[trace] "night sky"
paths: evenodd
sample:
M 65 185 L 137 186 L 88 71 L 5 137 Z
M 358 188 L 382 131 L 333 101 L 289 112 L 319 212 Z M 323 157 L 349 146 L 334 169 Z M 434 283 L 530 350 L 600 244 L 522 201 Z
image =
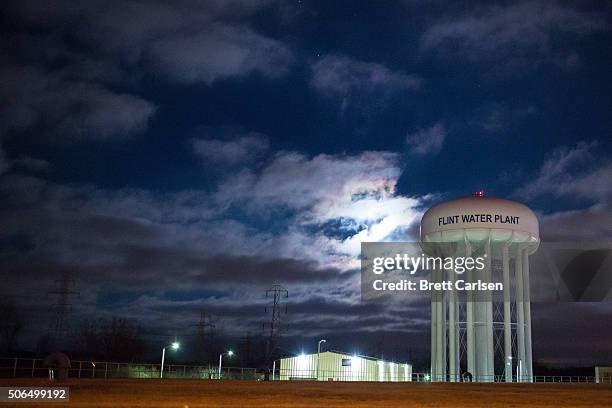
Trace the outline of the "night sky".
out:
M 289 352 L 313 351 L 322 335 L 334 349 L 409 359 L 429 358 L 429 305 L 371 305 L 360 302 L 359 254 L 361 241 L 416 241 L 421 216 L 432 204 L 483 189 L 490 195 L 523 201 L 539 215 L 543 240 L 609 240 L 612 236 L 612 10 L 611 3 L 582 1 L 470 2 L 383 1 L 186 1 L 81 1 L 4 1 L 0 18 L 0 295 L 18 306 L 28 318 L 19 347 L 31 351 L 49 323 L 54 280 L 69 272 L 81 294 L 73 299 L 72 319 L 127 317 L 144 328 L 151 343 L 192 336 L 201 310 L 209 312 L 229 339 L 262 332 L 267 288 L 278 282 L 289 290 L 283 348 Z M 533 312 L 534 359 L 542 364 L 577 364 L 612 363 L 612 304 L 534 304 Z

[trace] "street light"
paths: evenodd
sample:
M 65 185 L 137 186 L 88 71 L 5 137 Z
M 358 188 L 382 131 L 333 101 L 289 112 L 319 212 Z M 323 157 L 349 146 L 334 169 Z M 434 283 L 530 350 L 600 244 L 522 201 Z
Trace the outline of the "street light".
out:
M 167 347 L 169 347 L 173 350 L 175 351 L 179 349 L 180 347 L 180 343 L 176 341 L 174 342 L 173 342 L 169 345 L 164 346 L 162 349 L 161 367 L 160 372 L 160 378 L 163 378 L 163 373 L 165 356 L 165 352 Z
M 318 349 L 317 358 L 317 369 L 316 373 L 317 381 L 319 380 L 319 372 L 320 354 L 321 344 L 326 342 L 325 338 L 318 341 L 318 346 L 317 351 Z
M 218 379 L 221 379 L 222 360 L 223 353 L 222 352 L 219 356 L 219 360 L 218 375 Z M 234 354 L 235 353 L 231 350 L 228 350 L 227 353 L 228 357 L 232 357 Z

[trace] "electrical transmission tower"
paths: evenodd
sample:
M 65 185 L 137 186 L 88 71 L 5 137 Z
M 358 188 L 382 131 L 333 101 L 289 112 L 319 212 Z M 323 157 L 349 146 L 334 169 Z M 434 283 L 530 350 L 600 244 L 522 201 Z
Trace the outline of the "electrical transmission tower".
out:
M 215 325 L 211 321 L 211 316 L 204 311 L 201 311 L 200 315 L 200 319 L 198 323 L 193 326 L 197 326 L 198 344 L 198 357 L 200 361 L 203 361 L 211 356 L 212 351 L 212 347 Z
M 72 277 L 71 273 L 66 271 L 62 274 L 61 278 L 55 280 L 53 290 L 48 291 L 48 295 L 54 296 L 56 297 L 55 302 L 52 306 L 52 310 L 54 314 L 54 318 L 49 327 L 49 336 L 52 342 L 56 345 L 66 334 L 68 330 L 67 317 L 68 313 L 72 310 L 71 296 L 78 296 L 79 292 L 75 290 L 76 286 L 75 280 Z
M 283 308 L 282 301 L 288 298 L 288 291 L 280 285 L 274 285 L 266 291 L 266 298 L 271 299 L 269 304 L 266 308 L 266 313 L 270 313 L 270 321 L 268 324 L 269 333 L 266 356 L 266 363 L 270 364 L 277 356 L 280 346 L 281 324 L 281 315 L 287 312 L 286 303 Z
M 239 347 L 240 349 L 240 355 L 241 361 L 243 366 L 251 366 L 253 363 L 253 339 L 250 331 L 247 331 L 245 336 L 240 339 Z

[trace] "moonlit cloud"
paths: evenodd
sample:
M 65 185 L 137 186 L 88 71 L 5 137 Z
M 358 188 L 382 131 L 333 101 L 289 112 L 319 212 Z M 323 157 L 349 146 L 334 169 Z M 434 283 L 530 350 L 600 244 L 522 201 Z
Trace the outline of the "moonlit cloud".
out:
M 310 245 L 320 249 L 313 254 L 343 269 L 356 267 L 361 241 L 385 241 L 396 231 L 406 229 L 417 221 L 421 213 L 419 209 L 420 199 L 398 196 L 395 191 L 397 180 L 402 171 L 398 166 L 399 155 L 388 152 L 365 152 L 355 156 L 339 156 L 321 155 L 311 158 L 298 153 L 282 152 L 259 172 L 243 172 L 221 185 L 218 198 L 223 202 L 246 206 L 254 214 L 271 217 L 278 211 L 283 211 L 293 219 L 294 227 L 317 231 L 317 225 L 322 229 L 309 239 Z M 324 225 L 342 220 L 336 228 L 343 232 L 344 239 L 325 233 Z M 355 225 L 361 226 L 355 231 Z
M 430 128 L 418 130 L 417 132 L 410 134 L 406 137 L 406 142 L 410 150 L 417 155 L 421 155 L 436 154 L 442 149 L 444 141 L 446 137 L 447 131 L 442 123 L 436 123 Z
M 397 92 L 406 91 L 413 91 L 421 86 L 422 80 L 419 76 L 394 71 L 382 64 L 357 60 L 341 55 L 328 55 L 314 61 L 311 65 L 311 75 L 310 86 L 315 90 L 323 95 L 341 100 L 342 110 L 346 108 L 352 101 L 359 103 L 362 98 L 368 99 L 367 104 L 373 104 L 372 98 L 382 99 L 377 102 L 382 104 L 385 99 Z
M 237 303 L 257 305 L 261 302 L 259 290 L 277 281 L 291 287 L 292 301 L 302 305 L 306 316 L 313 296 L 325 296 L 325 301 L 316 308 L 328 303 L 337 305 L 328 311 L 330 321 L 339 318 L 334 311 L 355 307 L 359 301 L 358 257 L 360 241 L 389 239 L 399 229 L 406 229 L 419 220 L 421 198 L 399 196 L 395 189 L 400 174 L 399 155 L 388 152 L 364 152 L 354 155 L 320 155 L 313 157 L 300 153 L 280 151 L 262 165 L 238 170 L 211 192 L 192 190 L 161 194 L 143 189 L 105 189 L 91 185 L 75 186 L 57 184 L 38 178 L 15 175 L 1 179 L 0 192 L 11 199 L 3 203 L 1 241 L 12 242 L 19 235 L 19 246 L 5 248 L 5 255 L 0 261 L 0 267 L 13 271 L 11 285 L 20 290 L 29 290 L 28 281 L 51 281 L 63 270 L 70 270 L 88 296 L 79 301 L 86 305 L 108 289 L 107 282 L 121 282 L 122 302 L 99 311 L 98 315 L 111 315 L 116 307 L 147 324 L 163 329 L 168 323 L 158 321 L 157 304 L 166 303 L 165 316 L 176 324 L 183 319 L 174 316 L 172 310 L 183 314 L 183 308 L 196 308 L 222 301 L 231 310 Z M 160 287 L 172 287 L 176 293 L 202 293 L 197 300 L 183 304 L 165 299 Z M 249 213 L 248 222 L 235 209 L 244 207 Z M 221 300 L 205 294 L 210 291 L 224 293 Z M 93 312 L 93 307 L 83 306 L 82 314 Z M 235 321 L 237 327 L 243 327 L 244 322 Z
M 237 135 L 233 140 L 205 139 L 193 139 L 193 145 L 194 153 L 205 161 L 210 163 L 224 166 L 247 165 L 259 158 L 268 151 L 269 145 L 269 138 L 262 134 L 255 132 L 244 133 Z

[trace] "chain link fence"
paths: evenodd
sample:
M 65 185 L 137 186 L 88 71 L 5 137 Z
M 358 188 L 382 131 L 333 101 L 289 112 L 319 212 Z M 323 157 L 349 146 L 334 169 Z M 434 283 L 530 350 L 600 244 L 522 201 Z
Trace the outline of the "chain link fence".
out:
M 73 360 L 69 372 L 69 378 L 91 378 L 104 379 L 139 378 L 143 379 L 152 378 L 160 378 L 160 364 L 152 364 L 104 362 Z M 48 378 L 50 369 L 44 364 L 44 359 L 20 358 L 0 358 L 0 378 Z M 163 378 L 215 380 L 219 378 L 219 370 L 217 365 L 180 365 L 170 364 L 164 366 Z M 264 380 L 264 373 L 254 368 L 222 367 L 220 379 L 233 380 Z M 533 376 L 533 383 L 596 383 L 596 376 L 560 376 Z M 429 382 L 437 380 L 426 373 L 412 373 L 411 382 Z M 599 378 L 599 383 L 612 384 L 612 376 Z M 280 370 L 278 369 L 274 374 L 270 373 L 270 380 L 280 380 Z M 301 380 L 315 380 L 317 374 L 313 373 L 309 376 L 301 376 Z M 491 382 L 504 382 L 503 376 L 495 376 Z
M 122 378 L 160 378 L 160 364 L 125 363 L 72 360 L 68 373 L 70 378 L 99 378 L 103 379 Z M 49 369 L 45 364 L 43 359 L 19 358 L 0 358 L 0 378 L 44 378 L 49 376 Z M 212 365 L 186 365 L 164 364 L 163 378 L 200 379 L 219 379 L 219 367 Z M 245 380 L 263 380 L 264 374 L 259 372 L 254 368 L 222 367 L 220 379 Z

